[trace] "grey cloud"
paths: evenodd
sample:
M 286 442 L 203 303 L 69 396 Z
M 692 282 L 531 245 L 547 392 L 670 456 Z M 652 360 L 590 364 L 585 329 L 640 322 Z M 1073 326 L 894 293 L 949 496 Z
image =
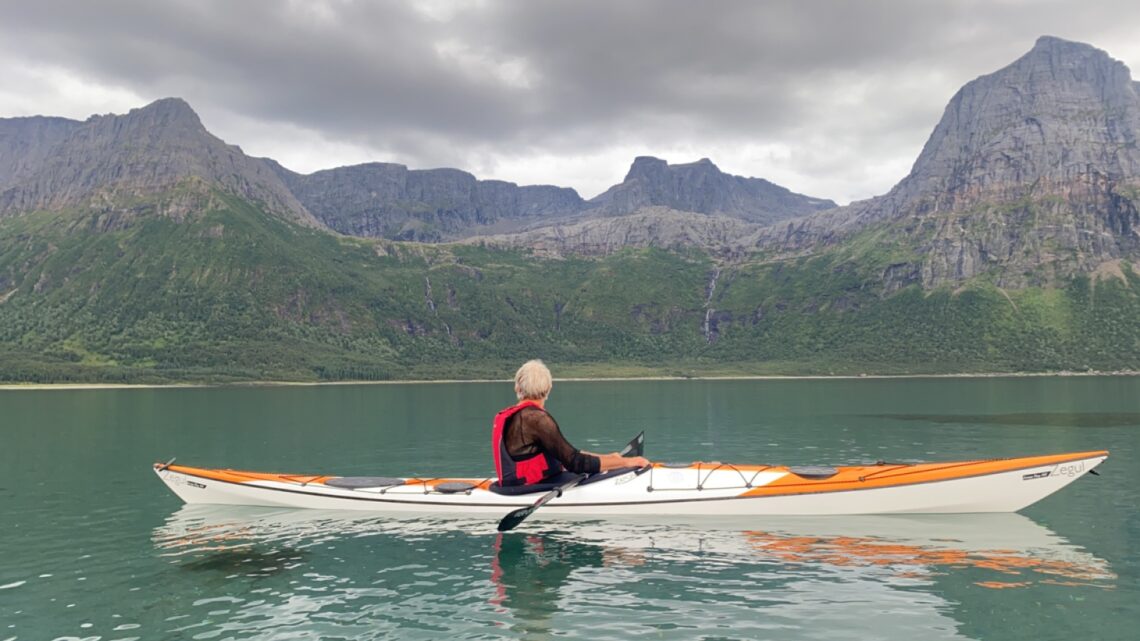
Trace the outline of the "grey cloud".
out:
M 550 1 L 457 3 L 449 6 L 450 18 L 440 20 L 406 2 L 236 2 L 216 0 L 81 3 L 43 0 L 7 7 L 0 28 L 0 52 L 10 58 L 60 65 L 95 81 L 156 97 L 178 94 L 196 106 L 314 130 L 333 141 L 344 141 L 396 154 L 384 159 L 416 166 L 454 165 L 499 154 L 591 154 L 611 146 L 663 147 L 663 140 L 698 149 L 742 143 L 801 145 L 826 140 L 833 150 L 805 149 L 791 156 L 801 174 L 842 173 L 847 159 L 869 158 L 882 162 L 905 155 L 913 159 L 953 92 L 964 82 L 1011 62 L 1044 33 L 1090 42 L 1113 53 L 1112 42 L 1129 42 L 1140 11 L 1133 3 L 1083 3 L 1079 12 L 1069 2 L 920 2 L 821 0 L 816 2 Z

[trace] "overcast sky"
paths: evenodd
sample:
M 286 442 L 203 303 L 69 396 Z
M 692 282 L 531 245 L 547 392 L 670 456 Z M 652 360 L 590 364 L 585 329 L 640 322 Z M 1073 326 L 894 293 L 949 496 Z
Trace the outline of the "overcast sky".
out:
M 820 0 L 736 2 L 622 0 L 354 2 L 347 0 L 206 0 L 4 1 L 0 47 L 0 117 L 46 114 L 81 119 L 95 113 L 122 113 L 160 98 L 176 95 L 189 101 L 210 131 L 252 155 L 271 157 L 300 172 L 371 161 L 398 162 L 413 168 L 452 167 L 515 183 L 570 185 L 588 199 L 622 179 L 635 155 L 654 155 L 679 164 L 708 157 L 729 173 L 766 178 L 795 191 L 844 203 L 883 193 L 905 176 L 953 93 L 966 82 L 1011 63 L 1046 34 L 1093 44 L 1131 67 L 1140 66 L 1140 2 L 965 0 L 952 2 Z

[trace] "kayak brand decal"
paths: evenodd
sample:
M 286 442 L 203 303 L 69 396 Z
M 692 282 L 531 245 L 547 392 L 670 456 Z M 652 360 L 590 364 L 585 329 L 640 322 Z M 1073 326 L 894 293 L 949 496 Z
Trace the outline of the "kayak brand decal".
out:
M 1061 476 L 1069 478 L 1074 478 L 1086 473 L 1086 465 L 1084 461 L 1073 463 L 1055 465 L 1050 470 L 1026 474 L 1022 476 L 1022 480 L 1032 480 L 1054 476 Z
M 198 482 L 193 481 L 184 475 L 170 472 L 166 478 L 170 484 L 193 487 L 199 489 L 206 489 L 206 485 Z
M 628 483 L 632 481 L 637 476 L 633 474 L 627 474 L 618 478 L 614 481 L 614 485 L 623 485 Z
M 1052 474 L 1062 476 L 1070 477 L 1070 478 L 1082 475 L 1086 470 L 1085 461 L 1080 461 L 1082 462 L 1062 465 L 1060 464 L 1056 465 L 1051 471 Z

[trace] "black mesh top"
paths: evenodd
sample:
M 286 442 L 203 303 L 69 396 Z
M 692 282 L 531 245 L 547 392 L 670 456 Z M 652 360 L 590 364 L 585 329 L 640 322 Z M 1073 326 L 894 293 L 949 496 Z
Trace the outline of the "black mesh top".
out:
M 600 458 L 584 453 L 570 444 L 562 434 L 558 425 L 551 415 L 542 409 L 531 406 L 526 407 L 512 415 L 504 427 L 503 438 L 507 451 L 513 460 L 521 460 L 540 452 L 548 453 L 560 461 L 567 470 L 573 473 L 596 473 L 600 471 Z

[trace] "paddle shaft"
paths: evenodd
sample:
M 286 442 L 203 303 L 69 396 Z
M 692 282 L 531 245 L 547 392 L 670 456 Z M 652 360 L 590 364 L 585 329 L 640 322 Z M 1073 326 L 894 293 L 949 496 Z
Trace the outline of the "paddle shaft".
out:
M 509 531 L 518 525 L 539 508 L 551 500 L 562 495 L 563 492 L 577 485 L 587 478 L 587 474 L 582 474 L 569 481 L 556 487 L 541 497 L 533 505 L 514 510 L 505 516 L 499 523 L 497 528 L 499 532 Z

